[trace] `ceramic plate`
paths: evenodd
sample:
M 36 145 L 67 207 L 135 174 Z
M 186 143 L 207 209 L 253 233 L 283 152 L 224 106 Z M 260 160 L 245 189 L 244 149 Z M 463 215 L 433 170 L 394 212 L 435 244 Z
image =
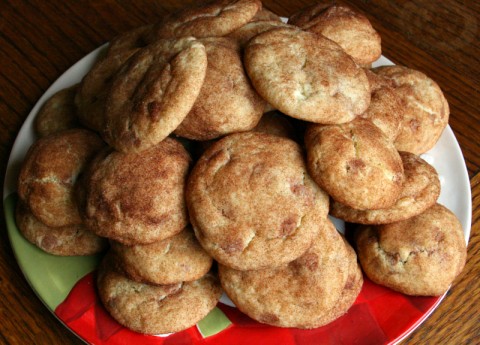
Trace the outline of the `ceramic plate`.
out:
M 311 330 L 285 329 L 259 324 L 241 313 L 224 297 L 215 309 L 197 325 L 182 332 L 160 336 L 146 336 L 131 331 L 121 326 L 112 319 L 101 305 L 95 291 L 94 282 L 95 269 L 100 259 L 100 255 L 85 257 L 56 257 L 43 252 L 25 240 L 16 228 L 14 217 L 16 198 L 16 181 L 21 163 L 29 147 L 36 139 L 33 129 L 33 121 L 41 105 L 56 92 L 79 82 L 106 47 L 100 47 L 75 64 L 56 81 L 43 95 L 28 116 L 17 137 L 8 162 L 4 190 L 4 209 L 10 241 L 18 263 L 33 290 L 62 323 L 87 343 L 98 344 L 125 344 L 129 343 L 156 344 L 198 343 L 207 344 L 263 344 L 267 343 L 290 344 L 316 343 L 329 344 L 388 344 L 397 343 L 411 332 L 434 310 L 443 297 L 409 297 L 377 285 L 366 279 L 361 293 L 348 313 L 329 325 Z M 447 127 L 436 146 L 423 157 L 437 169 L 441 179 L 442 191 L 439 201 L 455 213 L 462 222 L 466 242 L 469 237 L 471 221 L 471 196 L 469 180 L 463 156 L 451 128 Z M 383 56 L 374 66 L 392 64 Z

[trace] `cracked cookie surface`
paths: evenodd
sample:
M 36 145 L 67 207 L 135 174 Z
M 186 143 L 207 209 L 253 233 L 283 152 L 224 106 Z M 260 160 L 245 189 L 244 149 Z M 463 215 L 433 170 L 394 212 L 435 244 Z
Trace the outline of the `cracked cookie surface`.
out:
M 384 225 L 372 226 L 365 226 L 357 230 L 355 234 L 358 255 L 363 270 L 372 281 L 408 295 L 431 296 L 438 296 L 446 292 L 453 281 L 463 268 L 466 260 L 466 245 L 461 224 L 453 213 L 440 204 L 436 204 L 421 214 L 406 220 Z
M 395 145 L 399 151 L 406 151 L 414 153 L 418 155 L 426 152 L 432 148 L 437 142 L 448 123 L 449 115 L 449 105 L 440 88 L 437 83 L 421 72 L 401 66 L 385 66 L 372 69 L 372 71 L 385 78 L 393 82 L 393 87 L 394 91 L 399 98 L 404 110 L 403 116 L 401 118 L 400 132 L 395 140 Z
M 233 39 L 215 37 L 211 38 L 199 39 L 206 49 L 208 64 L 205 79 L 197 99 L 189 113 L 176 129 L 174 133 L 179 136 L 194 140 L 210 140 L 230 133 L 250 130 L 257 124 L 261 117 L 265 106 L 265 102 L 252 87 L 244 70 L 239 47 Z
M 259 322 L 281 327 L 292 327 L 308 329 L 318 327 L 330 322 L 344 313 L 354 301 L 360 290 L 361 284 L 361 273 L 357 265 L 355 253 L 346 244 L 331 222 L 327 220 L 310 247 L 302 256 L 291 262 L 278 267 L 247 271 L 236 270 L 219 264 L 219 275 L 222 286 L 226 293 L 240 310 Z M 349 288 L 353 293 L 349 295 Z
M 305 136 L 305 142 L 307 150 L 307 164 L 312 177 L 333 199 L 356 209 L 378 209 L 393 206 L 399 196 L 404 179 L 404 173 L 402 161 L 398 152 L 393 145 L 377 127 L 367 120 L 360 118 L 345 124 L 324 126 L 318 125 L 310 125 Z
M 111 247 L 127 276 L 133 280 L 141 282 L 156 284 L 173 284 L 184 281 L 192 281 L 200 278 L 208 272 L 212 265 L 212 259 L 203 249 L 198 242 L 190 225 L 179 233 L 164 240 L 154 242 L 150 244 L 128 246 L 112 240 Z
M 435 168 L 418 156 L 408 152 L 399 152 L 403 163 L 405 178 L 399 197 L 392 207 L 375 210 L 357 210 L 335 201 L 332 202 L 330 211 L 333 216 L 349 222 L 363 224 L 385 224 L 407 219 L 421 213 L 428 208 L 435 204 L 440 194 L 441 187 L 439 178 Z
M 127 245 L 152 243 L 172 236 L 182 231 L 188 222 L 187 212 L 184 197 L 184 188 L 191 160 L 189 155 L 179 142 L 168 137 L 160 143 L 140 153 L 121 153 L 108 148 L 98 155 L 84 176 L 85 193 L 81 208 L 85 218 L 85 222 L 90 229 L 100 236 L 107 237 Z
M 239 269 L 253 269 L 278 265 L 293 260 L 305 252 L 325 220 L 328 212 L 328 196 L 313 181 L 308 175 L 300 146 L 288 139 L 256 132 L 248 132 L 229 135 L 215 143 L 206 150 L 193 169 L 187 184 L 186 199 L 192 225 L 201 244 L 219 263 Z
M 102 136 L 106 142 L 117 150 L 123 152 L 139 152 L 157 144 L 171 134 L 187 115 L 197 98 L 204 81 L 207 67 L 207 58 L 204 45 L 192 37 L 176 39 L 167 39 L 159 40 L 139 50 L 125 63 L 112 80 L 105 102 L 105 120 L 102 132 Z
M 290 17 L 288 21 L 289 24 L 296 25 L 307 31 L 322 35 L 330 39 L 338 44 L 360 65 L 369 65 L 381 56 L 381 37 L 372 26 L 367 17 L 361 13 L 354 10 L 346 5 L 330 5 L 323 3 L 318 3 L 301 10 Z
M 151 36 L 152 41 L 159 38 L 173 38 L 191 36 L 199 38 L 208 37 L 220 37 L 226 35 L 250 21 L 262 8 L 262 3 L 258 0 L 216 0 L 208 3 L 186 8 L 170 15 L 157 24 Z
M 334 42 L 322 36 L 300 30 L 296 28 L 274 28 L 258 35 L 251 39 L 245 49 L 244 60 L 246 70 L 256 90 L 271 106 L 285 114 L 295 118 L 316 123 L 331 124 L 349 122 L 366 110 L 370 101 L 370 90 L 368 80 L 363 70 Z
M 71 129 L 56 133 L 40 139 L 31 146 L 22 164 L 18 182 L 18 193 L 21 200 L 26 203 L 31 211 L 38 220 L 50 227 L 58 227 L 83 223 L 77 207 L 74 189 L 78 177 L 84 170 L 96 154 L 106 145 L 94 132 L 83 129 Z
M 116 263 L 111 255 L 107 255 L 101 263 L 97 277 L 97 285 L 100 298 L 105 307 L 114 319 L 122 325 L 140 333 L 149 334 L 163 334 L 181 331 L 194 325 L 209 313 L 216 305 L 222 293 L 218 278 L 209 272 L 196 281 L 165 285 L 153 285 L 136 282 L 126 277 Z

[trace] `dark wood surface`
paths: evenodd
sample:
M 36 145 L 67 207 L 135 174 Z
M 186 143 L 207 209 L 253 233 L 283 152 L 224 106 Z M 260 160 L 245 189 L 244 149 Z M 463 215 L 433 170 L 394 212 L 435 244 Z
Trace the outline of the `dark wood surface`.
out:
M 480 57 L 480 2 L 447 0 L 442 2 L 421 0 L 411 1 L 364 1 L 348 2 L 366 14 L 382 37 L 383 54 L 396 63 L 423 71 L 437 81 L 448 99 L 451 110 L 450 122 L 464 154 L 471 182 L 473 201 L 472 228 L 467 265 L 439 307 L 420 327 L 404 340 L 402 344 L 476 344 L 480 338 L 480 199 Z M 0 5 L 0 136 L 1 181 L 3 181 L 7 160 L 15 138 L 23 122 L 37 100 L 54 81 L 70 66 L 91 51 L 109 40 L 117 34 L 144 23 L 154 22 L 169 12 L 194 1 L 108 0 L 82 1 L 62 0 L 1 0 Z M 5 221 L 2 216 L 0 246 L 0 344 L 81 344 L 44 306 L 31 289 L 19 269 L 7 237 Z M 285 17 L 314 1 L 308 0 L 290 0 L 286 1 L 263 1 L 266 7 Z

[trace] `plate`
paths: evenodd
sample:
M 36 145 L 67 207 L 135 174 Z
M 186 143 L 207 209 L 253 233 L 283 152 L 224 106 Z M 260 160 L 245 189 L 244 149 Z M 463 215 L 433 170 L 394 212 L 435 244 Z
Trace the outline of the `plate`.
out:
M 208 316 L 197 325 L 181 332 L 159 336 L 146 336 L 131 331 L 117 324 L 103 308 L 95 291 L 95 269 L 101 259 L 101 255 L 82 257 L 59 257 L 47 254 L 31 244 L 22 237 L 15 225 L 14 212 L 16 201 L 16 182 L 21 164 L 28 149 L 36 139 L 33 127 L 33 121 L 41 105 L 56 92 L 77 83 L 90 69 L 106 47 L 102 46 L 86 56 L 64 73 L 41 97 L 28 116 L 19 132 L 11 152 L 7 168 L 4 186 L 4 209 L 10 241 L 18 263 L 32 289 L 49 310 L 69 329 L 87 343 L 104 344 L 121 344 L 137 342 L 144 344 L 172 344 L 177 343 L 230 344 L 244 343 L 261 344 L 277 342 L 282 344 L 319 343 L 346 344 L 395 344 L 412 332 L 438 305 L 444 297 L 410 297 L 377 285 L 366 279 L 360 295 L 347 314 L 328 325 L 312 330 L 283 329 L 257 323 L 238 311 L 225 296 Z M 439 202 L 454 212 L 461 222 L 467 244 L 470 235 L 471 217 L 471 194 L 468 174 L 461 150 L 451 128 L 447 126 L 436 146 L 422 156 L 438 170 L 442 187 Z M 387 58 L 381 57 L 373 66 L 393 64 Z

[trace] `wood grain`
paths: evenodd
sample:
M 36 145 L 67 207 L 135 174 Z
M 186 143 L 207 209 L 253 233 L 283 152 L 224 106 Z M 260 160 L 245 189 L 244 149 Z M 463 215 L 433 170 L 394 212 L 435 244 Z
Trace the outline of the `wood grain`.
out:
M 424 0 L 378 1 L 345 1 L 364 12 L 381 35 L 384 55 L 396 63 L 419 69 L 436 80 L 444 91 L 451 108 L 450 123 L 463 151 L 471 181 L 473 201 L 472 227 L 467 265 L 440 306 L 403 344 L 476 344 L 480 338 L 480 324 L 477 319 L 480 308 L 480 138 L 480 65 L 479 61 L 480 1 L 448 0 L 440 2 Z M 5 0 L 0 2 L 0 157 L 2 164 L 0 176 L 3 181 L 9 153 L 19 129 L 35 103 L 45 91 L 64 71 L 81 58 L 116 35 L 139 25 L 160 20 L 165 14 L 196 1 L 106 0 L 65 1 L 57 0 Z M 2 216 L 0 247 L 0 344 L 82 344 L 80 340 L 58 322 L 35 295 L 20 271 L 7 238 L 5 221 Z M 264 6 L 285 17 L 315 1 L 309 0 L 265 0 Z

